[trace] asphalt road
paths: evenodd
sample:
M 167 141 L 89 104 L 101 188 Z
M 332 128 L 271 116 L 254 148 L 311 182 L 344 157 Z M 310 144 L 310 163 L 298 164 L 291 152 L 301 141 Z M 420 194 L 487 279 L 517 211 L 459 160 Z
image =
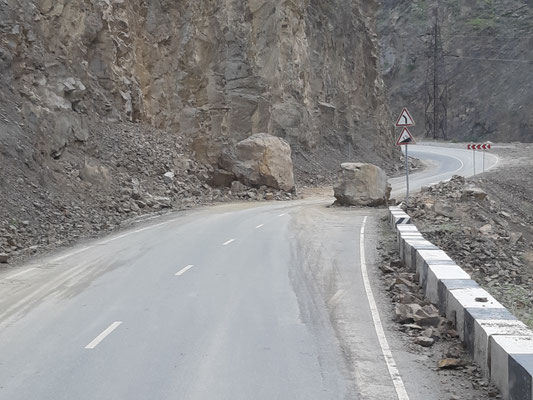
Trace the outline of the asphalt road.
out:
M 394 334 L 385 299 L 380 292 L 374 259 L 379 211 L 328 208 L 329 197 L 290 202 L 222 205 L 154 219 L 123 232 L 78 246 L 0 273 L 0 396 L 1 400 L 168 399 L 264 400 L 281 399 L 397 399 L 427 400 L 444 398 L 437 377 L 419 363 L 417 356 L 408 352 Z M 410 153 L 433 160 L 435 164 L 411 180 L 414 187 L 450 177 L 452 173 L 468 172 L 468 155 L 457 150 L 417 147 Z M 393 381 L 394 371 L 383 355 L 384 342 L 400 375 Z M 362 260 L 366 262 L 372 296 L 363 278 L 365 269 Z M 401 193 L 401 179 L 394 180 L 394 193 Z M 400 397 L 404 386 L 408 397 Z M 380 337 L 379 325 L 385 336 Z

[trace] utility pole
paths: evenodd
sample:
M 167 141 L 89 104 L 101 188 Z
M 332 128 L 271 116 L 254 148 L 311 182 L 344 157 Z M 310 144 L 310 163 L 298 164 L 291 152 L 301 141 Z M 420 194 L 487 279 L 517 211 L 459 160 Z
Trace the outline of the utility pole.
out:
M 429 44 L 426 56 L 428 60 L 425 85 L 425 121 L 426 137 L 432 137 L 435 139 L 442 139 L 446 140 L 448 137 L 447 131 L 448 93 L 448 81 L 446 71 L 444 50 L 441 33 L 440 8 L 440 0 L 437 0 L 434 10 L 434 23 L 431 31 Z

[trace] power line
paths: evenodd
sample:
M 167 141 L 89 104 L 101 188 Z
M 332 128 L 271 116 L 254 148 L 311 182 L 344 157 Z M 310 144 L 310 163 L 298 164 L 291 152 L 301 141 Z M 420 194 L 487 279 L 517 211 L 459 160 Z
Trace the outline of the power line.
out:
M 480 61 L 503 62 L 523 63 L 526 64 L 533 63 L 533 60 L 508 59 L 498 58 L 489 58 L 471 57 L 448 54 L 443 56 L 447 57 L 451 57 L 453 58 L 462 59 Z

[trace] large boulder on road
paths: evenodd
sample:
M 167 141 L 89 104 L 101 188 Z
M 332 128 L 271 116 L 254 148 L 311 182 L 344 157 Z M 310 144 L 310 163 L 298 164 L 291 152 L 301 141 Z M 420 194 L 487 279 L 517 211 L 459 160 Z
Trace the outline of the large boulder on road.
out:
M 372 164 L 356 163 L 343 163 L 338 173 L 337 180 L 334 189 L 334 193 L 337 204 L 351 206 L 378 206 L 387 204 L 390 196 L 391 187 L 388 183 L 388 178 L 384 171 L 380 168 Z
M 254 186 L 265 186 L 286 191 L 291 191 L 295 188 L 293 166 L 290 145 L 284 139 L 263 133 L 259 133 L 252 136 L 238 143 L 232 151 L 223 155 L 221 161 L 221 167 L 233 173 L 237 179 L 247 185 Z

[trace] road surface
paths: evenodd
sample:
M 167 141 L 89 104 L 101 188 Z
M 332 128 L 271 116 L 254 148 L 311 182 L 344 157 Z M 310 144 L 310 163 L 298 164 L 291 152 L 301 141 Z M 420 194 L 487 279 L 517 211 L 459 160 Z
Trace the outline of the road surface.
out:
M 282 203 L 256 203 L 222 205 L 158 218 L 112 236 L 92 241 L 0 273 L 0 400 L 144 399 L 237 400 L 307 399 L 423 400 L 444 398 L 439 379 L 418 360 L 394 334 L 387 303 L 375 282 L 379 279 L 374 262 L 379 211 L 330 208 L 331 199 L 320 198 Z M 413 146 L 412 155 L 433 160 L 432 166 L 420 174 L 412 176 L 412 188 L 459 173 L 468 174 L 469 156 L 458 150 Z M 401 194 L 402 179 L 393 180 L 395 193 Z

